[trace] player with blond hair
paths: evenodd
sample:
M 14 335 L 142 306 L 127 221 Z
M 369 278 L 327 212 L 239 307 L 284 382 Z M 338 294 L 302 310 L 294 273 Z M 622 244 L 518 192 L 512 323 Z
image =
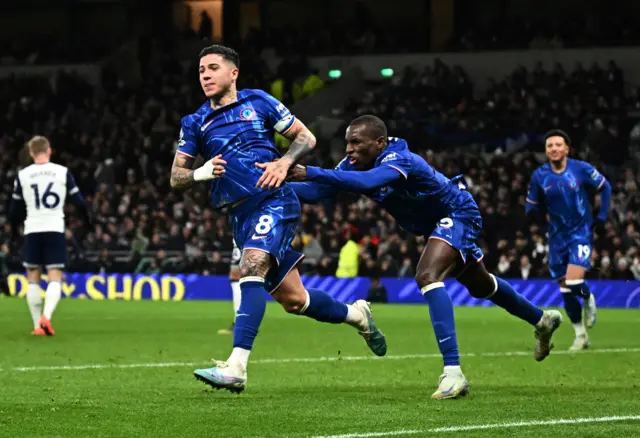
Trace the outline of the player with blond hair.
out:
M 29 155 L 34 162 L 18 172 L 14 185 L 9 215 L 15 230 L 20 221 L 24 220 L 24 245 L 23 264 L 26 268 L 28 281 L 27 300 L 34 326 L 33 335 L 42 336 L 54 336 L 55 332 L 50 321 L 61 297 L 63 272 L 67 259 L 64 205 L 67 195 L 88 223 L 90 219 L 87 204 L 67 167 L 51 162 L 52 150 L 48 139 L 41 136 L 34 136 L 27 144 Z M 43 309 L 40 285 L 42 267 L 46 268 L 48 279 Z

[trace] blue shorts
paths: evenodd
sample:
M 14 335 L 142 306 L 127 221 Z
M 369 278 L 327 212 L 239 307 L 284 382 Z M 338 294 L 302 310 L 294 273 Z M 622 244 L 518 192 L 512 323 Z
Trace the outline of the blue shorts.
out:
M 268 253 L 275 259 L 276 265 L 270 270 L 265 279 L 265 288 L 271 293 L 277 288 L 292 269 L 303 259 L 303 255 L 293 250 L 291 244 L 295 237 L 300 219 L 301 211 L 299 201 L 292 188 L 286 185 L 277 190 L 269 191 L 253 197 L 230 209 L 229 214 L 232 225 L 234 239 L 240 250 L 255 249 Z
M 66 238 L 64 233 L 56 232 L 40 232 L 36 233 L 31 233 L 24 236 L 23 259 L 23 266 L 27 268 L 39 268 L 41 267 L 63 269 L 67 261 L 67 257 Z
M 478 245 L 478 241 L 482 230 L 482 219 L 480 215 L 464 216 L 456 216 L 452 216 L 441 219 L 434 230 L 428 238 L 436 239 L 444 241 L 459 252 L 465 265 L 470 258 L 480 263 L 484 256 L 482 250 Z
M 557 280 L 563 278 L 566 274 L 568 264 L 579 266 L 588 271 L 591 267 L 592 242 L 587 238 L 578 238 L 562 246 L 556 246 L 550 245 L 549 250 L 549 271 L 552 279 Z

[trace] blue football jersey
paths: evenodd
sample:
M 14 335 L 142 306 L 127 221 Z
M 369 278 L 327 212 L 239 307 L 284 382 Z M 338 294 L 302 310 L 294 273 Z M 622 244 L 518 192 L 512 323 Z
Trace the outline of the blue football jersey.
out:
M 272 96 L 261 90 L 246 89 L 238 91 L 237 101 L 218 109 L 212 109 L 208 100 L 196 112 L 183 117 L 177 151 L 193 158 L 200 154 L 207 160 L 220 154 L 227 163 L 225 176 L 211 181 L 211 202 L 214 207 L 219 208 L 265 191 L 254 186 L 264 171 L 254 166 L 258 162 L 270 162 L 279 157 L 280 153 L 275 145 L 274 132 L 284 133 L 294 124 L 295 118 L 285 106 Z
M 549 163 L 542 164 L 533 174 L 527 196 L 527 203 L 537 206 L 542 205 L 549 216 L 549 241 L 551 247 L 564 246 L 576 239 L 592 239 L 592 215 L 589 197 L 591 191 L 600 189 L 606 182 L 604 176 L 588 163 L 578 160 L 568 159 L 566 169 L 561 173 L 554 172 Z
M 471 194 L 464 190 L 460 183 L 447 178 L 432 167 L 420 156 L 411 152 L 406 141 L 399 138 L 391 137 L 386 148 L 375 162 L 374 168 L 387 166 L 400 173 L 402 177 L 381 188 L 377 188 L 370 192 L 365 194 L 380 205 L 393 216 L 401 227 L 410 232 L 420 235 L 427 235 L 431 233 L 441 219 L 449 217 L 466 217 L 479 218 L 480 214 L 477 206 Z M 348 159 L 344 159 L 337 167 L 337 171 L 350 171 L 357 170 L 350 164 Z

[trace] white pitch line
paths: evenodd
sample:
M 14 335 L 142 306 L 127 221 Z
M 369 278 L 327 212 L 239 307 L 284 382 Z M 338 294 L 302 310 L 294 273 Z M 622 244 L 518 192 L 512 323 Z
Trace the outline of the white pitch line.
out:
M 383 432 L 357 433 L 344 434 L 338 435 L 314 436 L 310 438 L 359 438 L 382 437 L 396 436 L 407 435 L 412 435 L 422 433 L 427 433 L 429 430 L 406 430 L 402 430 Z
M 640 415 L 632 415 L 628 416 L 591 417 L 568 419 L 543 420 L 525 421 L 505 423 L 481 424 L 476 425 L 444 427 L 418 430 L 400 430 L 384 432 L 355 433 L 335 435 L 328 435 L 314 436 L 310 438 L 364 438 L 383 437 L 407 435 L 423 434 L 427 433 L 432 434 L 492 429 L 499 429 L 523 427 L 544 426 L 569 425 L 589 423 L 619 422 L 626 421 L 640 421 Z
M 120 369 L 177 367 L 198 366 L 205 365 L 211 362 L 162 362 L 158 363 L 103 364 L 62 365 L 56 366 L 25 366 L 10 368 L 2 371 L 26 372 L 31 371 L 67 371 L 101 369 Z M 299 358 L 281 358 L 259 359 L 251 361 L 251 365 L 258 364 L 310 363 L 346 361 L 397 360 L 442 358 L 440 354 L 421 354 L 391 355 L 383 357 L 371 356 L 342 356 Z M 592 349 L 577 353 L 566 351 L 554 351 L 551 355 L 564 355 L 603 354 L 620 353 L 624 354 L 640 352 L 640 348 L 613 348 L 609 349 Z M 464 353 L 461 357 L 513 357 L 532 356 L 532 351 L 515 351 L 511 352 Z

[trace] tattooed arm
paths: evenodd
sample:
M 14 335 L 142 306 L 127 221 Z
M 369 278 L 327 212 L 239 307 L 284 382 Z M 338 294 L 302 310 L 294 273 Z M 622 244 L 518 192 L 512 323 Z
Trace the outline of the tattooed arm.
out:
M 284 160 L 288 160 L 288 167 L 290 167 L 298 162 L 303 157 L 309 153 L 316 146 L 316 138 L 304 124 L 300 120 L 296 120 L 289 130 L 283 133 L 283 136 L 292 142 L 291 143 L 288 152 L 284 155 L 280 161 Z
M 287 153 L 280 160 L 269 163 L 256 163 L 258 167 L 264 169 L 265 171 L 255 186 L 262 188 L 278 188 L 285 181 L 289 168 L 310 152 L 316 146 L 316 138 L 310 131 L 301 121 L 296 119 L 292 126 L 286 131 L 281 134 L 292 142 Z
M 180 190 L 189 188 L 194 182 L 201 181 L 210 181 L 216 178 L 220 178 L 226 172 L 224 167 L 227 163 L 222 159 L 222 155 L 219 155 L 210 160 L 206 161 L 202 166 L 194 170 L 191 170 L 193 166 L 195 159 L 187 155 L 180 153 L 176 153 L 172 167 L 170 182 L 172 188 Z
M 192 157 L 180 153 L 176 153 L 171 170 L 170 184 L 173 189 L 183 190 L 188 188 L 194 183 L 194 172 L 192 169 L 195 159 Z

